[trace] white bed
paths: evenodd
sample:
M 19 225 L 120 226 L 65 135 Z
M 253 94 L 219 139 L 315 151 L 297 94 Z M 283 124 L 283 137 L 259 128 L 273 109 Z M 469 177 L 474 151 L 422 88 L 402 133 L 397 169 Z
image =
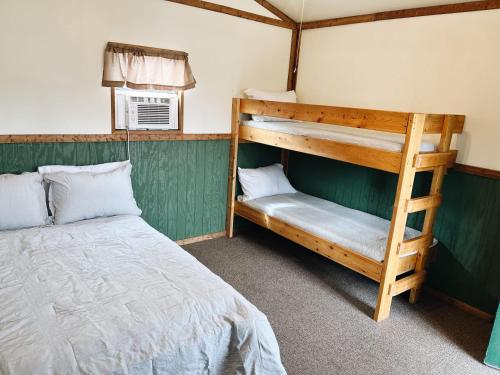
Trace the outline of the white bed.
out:
M 0 232 L 0 374 L 178 374 L 284 374 L 276 339 L 265 315 L 227 284 L 177 245 L 134 215 L 81 221 L 73 224 Z
M 404 135 L 349 127 L 334 125 L 328 125 L 315 123 L 292 121 L 259 121 L 249 120 L 243 122 L 244 125 L 266 130 L 295 135 L 305 136 L 322 139 L 386 150 L 387 151 L 401 152 L 404 144 Z M 436 150 L 436 145 L 431 142 L 422 142 L 420 152 L 431 152 Z
M 335 203 L 299 192 L 296 193 L 282 194 L 250 200 L 243 202 L 251 207 L 270 216 L 281 220 L 327 240 L 355 251 L 377 261 L 384 261 L 387 239 L 390 226 L 390 221 L 364 212 L 348 208 Z M 414 238 L 422 233 L 407 226 L 405 233 L 405 239 Z M 415 253 L 411 253 L 404 256 L 409 256 Z

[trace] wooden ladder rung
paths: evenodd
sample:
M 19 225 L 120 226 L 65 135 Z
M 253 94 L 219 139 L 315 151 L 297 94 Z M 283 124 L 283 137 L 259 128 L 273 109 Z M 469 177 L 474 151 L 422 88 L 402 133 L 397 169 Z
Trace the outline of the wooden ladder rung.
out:
M 411 275 L 396 281 L 390 285 L 389 292 L 390 295 L 395 296 L 400 294 L 408 290 L 418 286 L 424 282 L 426 275 L 426 271 L 422 270 Z
M 415 156 L 414 165 L 417 171 L 431 170 L 436 167 L 443 166 L 452 166 L 455 161 L 457 156 L 457 150 L 453 150 L 448 152 L 438 152 L 422 153 Z
M 442 198 L 441 194 L 432 194 L 432 195 L 416 198 L 410 199 L 407 201 L 406 210 L 409 214 L 410 213 L 426 210 L 430 208 L 437 207 L 441 204 Z
M 432 242 L 432 234 L 430 233 L 428 234 L 423 234 L 417 237 L 401 242 L 398 247 L 398 255 L 401 256 L 421 251 L 429 247 Z

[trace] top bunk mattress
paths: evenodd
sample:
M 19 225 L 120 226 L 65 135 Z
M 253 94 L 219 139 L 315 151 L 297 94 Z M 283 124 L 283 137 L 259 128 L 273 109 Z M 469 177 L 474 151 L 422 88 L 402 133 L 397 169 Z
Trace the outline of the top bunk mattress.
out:
M 289 134 L 334 141 L 396 152 L 401 152 L 404 146 L 405 138 L 404 134 L 398 134 L 348 127 L 337 125 L 328 125 L 308 122 L 288 121 L 259 121 L 249 120 L 243 122 L 244 125 L 266 130 Z M 436 150 L 436 145 L 431 142 L 421 142 L 420 152 L 432 152 Z
M 295 193 L 276 195 L 245 201 L 244 204 L 268 215 L 300 228 L 317 236 L 344 247 L 355 251 L 360 254 L 380 262 L 384 260 L 387 240 L 390 227 L 390 221 L 368 213 L 345 207 L 336 203 L 302 193 Z M 422 233 L 407 226 L 404 236 L 405 240 L 419 236 Z M 404 255 L 409 256 L 416 253 Z

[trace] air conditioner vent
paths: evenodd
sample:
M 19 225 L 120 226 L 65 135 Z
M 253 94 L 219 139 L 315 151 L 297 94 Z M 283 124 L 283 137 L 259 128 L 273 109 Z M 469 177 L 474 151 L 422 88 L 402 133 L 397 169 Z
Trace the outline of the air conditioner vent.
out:
M 140 125 L 146 125 L 151 124 L 160 125 L 162 124 L 167 126 L 170 122 L 170 105 L 165 105 L 145 104 L 137 106 L 137 123 Z

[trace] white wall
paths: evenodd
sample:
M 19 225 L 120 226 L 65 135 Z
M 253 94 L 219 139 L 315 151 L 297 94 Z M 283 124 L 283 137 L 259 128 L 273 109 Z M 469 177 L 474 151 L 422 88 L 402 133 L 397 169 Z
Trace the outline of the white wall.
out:
M 243 88 L 252 87 L 274 90 L 285 90 L 286 86 L 291 31 L 230 16 L 158 0 L 1 0 L 0 5 L 0 114 L 0 134 L 97 133 L 110 133 L 110 89 L 101 87 L 103 50 L 108 41 L 182 50 L 189 53 L 191 66 L 198 83 L 196 88 L 185 93 L 185 133 L 217 133 L 230 132 L 231 97 L 238 95 Z M 246 10 L 251 10 L 255 5 L 252 0 L 240 0 L 237 5 Z
M 459 113 L 467 115 L 465 133 L 458 138 L 459 162 L 471 165 L 500 170 L 500 10 L 403 19 L 303 31 L 297 92 L 302 102 L 419 112 Z

